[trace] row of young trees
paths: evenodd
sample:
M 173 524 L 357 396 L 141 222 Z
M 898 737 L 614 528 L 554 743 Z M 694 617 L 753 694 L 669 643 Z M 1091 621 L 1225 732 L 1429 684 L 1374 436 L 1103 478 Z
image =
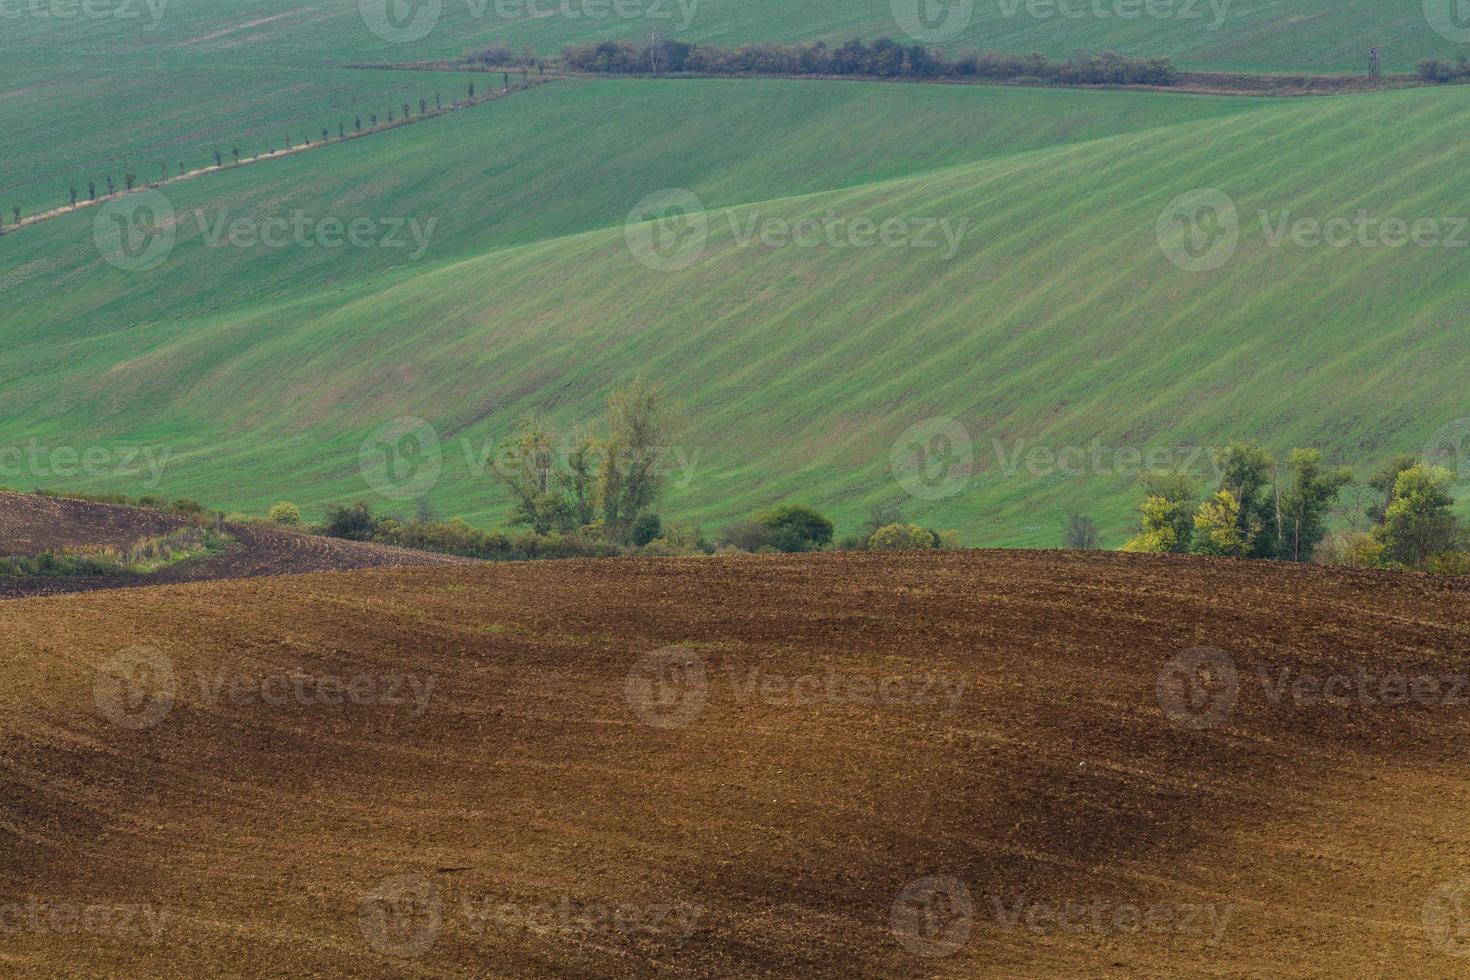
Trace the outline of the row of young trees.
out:
M 381 127 L 377 113 L 369 113 L 366 129 L 370 132 L 411 121 L 413 107 L 409 101 L 400 105 L 401 116 L 397 116 L 391 107 L 386 114 L 386 122 Z M 325 144 L 332 140 L 329 126 L 320 129 L 320 143 L 314 143 L 314 134 L 307 133 L 299 145 L 288 133 L 284 140 L 284 151 L 298 147 Z M 427 97 L 417 101 L 419 119 L 445 111 L 441 94 L 437 92 L 433 95 L 433 110 Z M 244 157 L 238 146 L 233 146 L 229 152 L 235 166 L 278 151 L 271 150 Z M 146 187 L 156 187 L 170 180 L 170 167 L 166 160 L 162 163 L 159 181 L 143 181 Z M 122 178 L 124 192 L 132 192 L 141 180 L 137 174 L 128 172 Z M 451 103 L 451 108 L 476 103 L 476 83 L 470 81 L 467 88 L 467 101 Z M 85 192 L 86 201 L 91 202 L 98 200 L 99 188 L 95 181 L 88 181 Z M 115 197 L 118 191 L 113 175 L 105 175 L 105 197 Z M 69 206 L 75 210 L 82 196 L 76 185 L 69 187 Z M 222 169 L 226 166 L 224 150 L 216 149 L 213 155 L 215 169 Z M 363 135 L 365 123 L 359 114 L 353 121 L 353 136 Z M 341 141 L 349 138 L 345 121 L 339 121 L 336 127 L 337 139 Z M 17 205 L 12 208 L 13 226 L 20 226 L 23 208 Z M 185 163 L 178 160 L 176 177 L 183 178 L 188 172 Z M 511 85 L 510 72 L 503 72 L 503 91 L 509 91 Z M 7 231 L 3 213 L 0 213 L 0 236 Z M 528 84 L 528 72 L 522 71 L 522 84 Z M 480 100 L 489 97 L 488 91 Z
M 613 391 L 608 400 L 603 434 L 582 428 L 563 433 L 545 416 L 530 414 L 496 460 L 495 474 L 513 501 L 512 523 L 528 525 L 537 534 L 578 534 L 625 544 L 632 541 L 636 521 L 653 517 L 669 478 L 662 464 L 682 425 L 680 413 L 660 386 L 640 379 Z
M 1222 478 L 1212 494 L 1203 500 L 1192 478 L 1175 472 L 1155 472 L 1144 475 L 1140 533 L 1125 545 L 1124 551 L 1196 554 L 1305 562 L 1319 558 L 1361 566 L 1455 570 L 1466 563 L 1467 535 L 1453 511 L 1452 473 L 1409 456 L 1400 456 L 1360 485 L 1349 468 L 1326 465 L 1317 449 L 1293 449 L 1282 463 L 1256 442 L 1245 442 L 1216 451 L 1215 464 Z M 1357 489 L 1356 505 L 1346 512 L 1349 529 L 1329 538 L 1330 519 L 1340 497 L 1349 487 Z
M 1054 63 L 1038 52 L 1020 56 L 974 51 L 953 55 L 921 45 L 903 45 L 885 36 L 870 44 L 854 39 L 832 48 L 820 41 L 808 44 L 750 44 L 734 49 L 662 39 L 644 43 L 611 40 L 565 47 L 560 60 L 570 70 L 614 74 L 667 74 L 863 76 L 883 78 L 949 79 L 981 78 L 1000 80 L 1023 79 L 1065 84 L 1136 85 L 1173 85 L 1178 75 L 1168 58 L 1137 59 L 1109 51 L 1099 55 L 1077 54 L 1066 62 Z

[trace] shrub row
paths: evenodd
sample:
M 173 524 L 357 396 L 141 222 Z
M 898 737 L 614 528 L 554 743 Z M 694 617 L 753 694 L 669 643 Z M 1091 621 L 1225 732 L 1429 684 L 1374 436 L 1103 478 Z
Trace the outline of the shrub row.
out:
M 188 526 L 161 536 L 142 539 L 127 548 L 89 547 L 49 551 L 34 556 L 7 556 L 0 559 L 0 577 L 47 576 L 52 577 L 99 576 L 149 573 L 189 558 L 222 550 L 229 540 L 227 536 L 211 528 Z
M 1461 54 L 1457 63 L 1451 63 L 1438 59 L 1424 59 L 1418 63 L 1418 75 L 1421 80 L 1433 83 L 1444 83 L 1461 80 L 1470 77 L 1470 57 Z
M 1108 51 L 1099 55 L 1079 54 L 1062 63 L 1051 62 L 1039 52 L 1020 56 L 972 51 L 953 56 L 921 45 L 902 45 L 884 36 L 870 45 L 855 39 L 833 48 L 820 41 L 809 44 L 752 44 L 733 49 L 663 39 L 653 44 L 611 40 L 565 47 L 561 57 L 564 66 L 575 71 L 616 74 L 666 74 L 863 76 L 879 78 L 1033 80 L 1065 85 L 1173 85 L 1178 75 L 1169 58 L 1138 59 Z

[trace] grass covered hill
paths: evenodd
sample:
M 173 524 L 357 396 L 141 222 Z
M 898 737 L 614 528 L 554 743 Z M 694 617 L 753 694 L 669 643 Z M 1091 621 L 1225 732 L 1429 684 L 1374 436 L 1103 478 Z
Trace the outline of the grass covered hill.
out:
M 1279 448 L 1308 443 L 1355 465 L 1422 448 L 1433 432 L 1463 416 L 1465 267 L 1451 227 L 1465 199 L 1453 161 L 1464 151 L 1464 90 L 1454 88 L 1287 102 L 1108 93 L 818 83 L 613 81 L 550 86 L 443 120 L 170 189 L 180 243 L 157 270 L 126 274 L 98 258 L 91 215 L 68 216 L 6 240 L 23 257 L 0 314 L 6 426 L 50 444 L 145 442 L 173 447 L 167 487 L 229 506 L 262 507 L 287 494 L 308 508 L 369 493 L 358 466 L 361 443 L 384 421 L 411 414 L 434 425 L 445 455 L 431 498 L 445 511 L 492 522 L 505 512 L 481 453 L 533 408 L 572 423 L 597 419 L 605 393 L 637 373 L 662 379 L 687 408 L 686 457 L 666 511 L 712 523 L 797 495 L 853 523 L 872 504 L 899 499 L 911 517 L 958 529 L 969 543 L 1052 544 L 1066 509 L 1092 511 L 1116 544 L 1131 522 L 1138 451 L 1213 478 L 1197 447 L 1258 435 Z M 299 209 L 317 215 L 438 218 L 432 243 L 417 261 L 398 249 L 207 248 L 193 210 L 266 218 Z M 684 186 L 707 205 L 708 240 L 692 266 L 668 272 L 637 261 L 622 220 L 647 193 Z M 945 221 L 965 231 L 953 248 L 767 246 L 749 229 L 827 217 Z M 1223 190 L 1238 213 L 1238 248 L 1219 269 L 1181 270 L 1160 247 L 1159 218 L 1176 197 L 1205 186 Z M 913 425 L 935 417 L 956 419 L 973 448 L 973 462 L 942 494 L 907 495 L 890 468 L 894 445 Z M 1277 233 L 1283 221 L 1353 219 L 1361 209 L 1373 217 L 1442 222 L 1436 247 L 1305 246 Z M 69 270 L 78 285 L 57 297 L 42 274 Z M 1098 440 L 1102 456 L 1057 461 L 1054 454 Z M 567 123 L 554 134 L 536 126 L 544 111 Z M 107 472 L 92 484 L 140 489 Z
M 907 36 L 953 48 L 972 46 L 1016 55 L 1036 50 L 1060 60 L 1079 50 L 1116 50 L 1143 57 L 1170 56 L 1183 68 L 1263 72 L 1365 72 L 1367 47 L 1381 45 L 1388 70 L 1409 70 L 1424 56 L 1454 60 L 1470 40 L 1451 15 L 1453 0 L 1430 0 L 1425 4 L 1375 0 L 1150 0 L 1147 13 L 1139 0 L 1025 0 L 935 5 L 932 20 L 920 20 L 918 0 L 828 0 L 799 4 L 765 0 L 634 0 L 617 8 L 591 0 L 452 0 L 408 6 L 399 12 L 433 17 L 427 34 L 412 40 L 368 26 L 385 20 L 388 0 L 200 0 L 184 4 L 153 0 L 107 0 L 86 6 L 94 15 L 64 16 L 75 3 L 15 4 L 4 17 L 5 44 L 0 53 L 0 131 L 6 135 L 6 166 L 0 176 L 0 208 L 20 205 L 29 213 L 66 201 L 70 185 L 131 172 L 146 180 L 182 160 L 192 168 L 237 145 L 246 153 L 316 133 L 355 113 L 385 110 L 428 93 L 429 80 L 345 70 L 347 64 L 447 59 L 496 44 L 553 55 L 566 44 L 613 38 L 646 39 L 651 31 L 686 41 L 728 45 Z M 464 79 L 433 80 L 447 92 L 464 89 Z

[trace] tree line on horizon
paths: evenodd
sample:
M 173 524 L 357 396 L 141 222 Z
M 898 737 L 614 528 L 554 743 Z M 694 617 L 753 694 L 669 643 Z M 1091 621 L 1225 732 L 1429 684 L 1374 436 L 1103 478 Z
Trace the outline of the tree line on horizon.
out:
M 904 45 L 884 36 L 869 44 L 855 38 L 835 47 L 822 42 L 791 44 L 752 43 L 734 49 L 660 38 L 647 43 L 624 40 L 569 45 L 562 50 L 561 63 L 570 70 L 612 74 L 663 75 L 667 74 L 857 76 L 881 78 L 1031 80 L 1063 85 L 1175 85 L 1179 74 L 1168 57 L 1141 59 L 1112 52 L 1074 55 L 1065 62 L 1053 62 L 1039 52 L 1019 56 L 972 50 L 952 55 L 920 44 Z M 493 56 L 489 50 L 480 59 Z

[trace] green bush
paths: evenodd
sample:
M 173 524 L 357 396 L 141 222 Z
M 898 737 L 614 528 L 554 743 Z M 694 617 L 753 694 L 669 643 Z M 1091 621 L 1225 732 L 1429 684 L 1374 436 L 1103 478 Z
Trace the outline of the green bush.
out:
M 660 536 L 650 541 L 642 550 L 642 554 L 675 556 L 712 553 L 714 549 L 697 527 L 680 523 L 671 523 L 664 526 Z
M 1454 476 L 1444 468 L 1427 464 L 1418 464 L 1399 473 L 1395 481 L 1390 502 L 1385 510 L 1383 522 L 1375 528 L 1375 534 L 1385 547 L 1385 559 L 1409 567 L 1421 567 L 1433 558 L 1457 550 L 1462 536 L 1460 524 L 1452 509 L 1455 500 L 1450 492 Z
M 662 535 L 662 522 L 660 517 L 656 514 L 644 512 L 637 517 L 632 524 L 631 533 L 631 542 L 638 547 L 643 547 Z
M 328 508 L 328 520 L 318 529 L 323 534 L 329 524 L 341 532 L 333 536 L 346 537 L 368 533 L 368 537 L 352 538 L 412 549 L 494 561 L 512 561 L 542 559 L 607 557 L 623 554 L 623 549 L 615 544 L 574 534 L 540 534 L 534 531 L 514 532 L 479 530 L 458 517 L 445 522 L 373 517 L 364 503 L 349 508 L 336 505 Z
M 1451 64 L 1435 58 L 1422 59 L 1418 64 L 1417 71 L 1419 78 L 1423 81 L 1433 83 L 1441 83 L 1453 81 L 1465 78 L 1470 75 L 1470 61 L 1463 54 L 1459 59 L 1458 64 Z
M 726 526 L 718 533 L 717 542 L 722 547 L 756 554 L 763 548 L 774 549 L 776 534 L 768 527 L 754 521 L 741 521 Z
M 835 529 L 832 521 L 812 508 L 802 504 L 784 504 L 760 513 L 753 518 L 754 523 L 764 526 L 774 535 L 773 546 L 781 551 L 790 553 L 817 550 L 831 543 Z
M 378 526 L 378 519 L 373 515 L 370 504 L 359 502 L 351 506 L 335 505 L 328 506 L 324 520 L 318 528 L 319 532 L 328 536 L 359 541 L 370 541 L 374 539 Z
M 877 530 L 868 541 L 868 550 L 879 551 L 910 550 L 929 550 L 937 547 L 936 536 L 933 532 L 913 524 L 891 524 Z
M 113 575 L 124 572 L 121 562 L 111 555 L 84 555 L 47 552 L 34 556 L 11 556 L 0 558 L 0 577 L 21 577 L 34 576 L 57 577 Z
M 275 504 L 267 511 L 267 519 L 271 522 L 285 526 L 299 526 L 302 522 L 300 511 L 294 504 L 283 501 Z

